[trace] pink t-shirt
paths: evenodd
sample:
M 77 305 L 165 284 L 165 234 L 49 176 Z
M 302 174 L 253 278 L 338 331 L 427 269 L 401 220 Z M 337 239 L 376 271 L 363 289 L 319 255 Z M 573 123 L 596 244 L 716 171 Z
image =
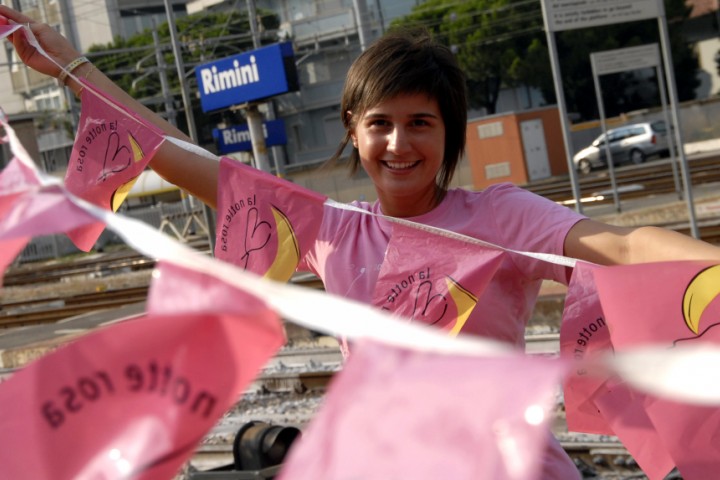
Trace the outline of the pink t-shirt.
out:
M 578 221 L 585 218 L 574 211 L 511 184 L 493 185 L 480 193 L 460 189 L 450 190 L 440 205 L 428 213 L 408 220 L 449 230 L 514 250 L 546 253 L 562 255 L 565 237 L 570 228 Z M 312 271 L 321 278 L 328 292 L 367 303 L 372 303 L 375 286 L 392 230 L 392 223 L 379 217 L 326 206 L 317 242 L 301 263 L 299 269 Z M 512 253 L 503 262 L 482 296 L 462 332 L 485 336 L 524 347 L 524 331 L 533 309 L 543 279 L 550 279 L 567 284 L 567 273 L 564 267 Z M 379 203 L 354 203 L 357 207 L 381 215 Z
M 563 255 L 564 240 L 570 228 L 584 217 L 574 211 L 511 184 L 493 185 L 479 193 L 460 189 L 450 190 L 440 205 L 428 213 L 408 220 L 456 232 L 513 250 Z M 300 264 L 299 270 L 308 270 L 321 277 L 327 292 L 371 304 L 374 295 L 375 286 L 392 230 L 392 223 L 376 216 L 325 206 L 324 216 L 317 241 Z M 504 341 L 524 349 L 524 331 L 533 309 L 543 280 L 548 279 L 567 284 L 569 274 L 564 267 L 518 254 L 511 254 L 505 258 L 461 331 Z M 577 469 L 555 438 L 551 434 L 543 463 L 542 479 L 566 480 L 580 478 Z M 355 202 L 355 206 L 373 213 L 382 214 L 378 203 Z

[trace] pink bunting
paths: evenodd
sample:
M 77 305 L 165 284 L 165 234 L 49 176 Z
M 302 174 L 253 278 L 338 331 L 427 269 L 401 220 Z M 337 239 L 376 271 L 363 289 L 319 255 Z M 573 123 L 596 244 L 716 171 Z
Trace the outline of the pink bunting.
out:
M 16 24 L 12 25 L 8 24 L 8 19 L 0 15 L 0 39 L 4 38 L 10 35 L 17 30 L 23 28 L 23 26 Z
M 574 268 L 565 299 L 565 303 L 560 332 L 560 352 L 562 357 L 571 360 L 585 360 L 607 354 L 613 350 L 610 336 L 592 275 L 593 266 L 579 261 Z M 587 371 L 583 366 L 570 372 L 564 380 L 564 399 L 568 429 L 572 431 L 601 434 L 614 434 L 591 399 L 596 393 L 603 392 L 607 376 L 600 377 Z
M 259 275 L 278 281 L 288 281 L 315 240 L 322 220 L 323 204 L 327 197 L 303 188 L 228 158 L 222 158 L 220 167 L 218 197 L 218 217 L 215 256 Z
M 540 478 L 540 460 L 548 435 L 546 424 L 556 385 L 564 371 L 564 364 L 558 361 L 518 356 L 499 358 L 468 357 L 412 351 L 380 344 L 360 342 L 327 393 L 323 407 L 291 451 L 279 478 L 297 480 L 386 479 L 397 478 L 418 480 L 446 478 L 457 480 L 494 479 L 532 480 Z
M 431 234 L 399 224 L 393 224 L 393 231 L 377 281 L 373 304 L 391 313 L 413 321 L 438 327 L 453 335 L 460 333 L 472 315 L 480 296 L 500 265 L 505 252 L 475 245 L 452 238 Z M 436 255 L 431 252 L 443 251 L 444 255 Z
M 31 478 L 35 480 L 117 478 L 152 479 L 171 478 L 192 454 L 202 438 L 239 396 L 284 341 L 282 326 L 276 315 L 258 300 L 211 277 L 168 264 L 160 264 L 152 288 L 147 316 L 129 320 L 99 329 L 42 358 L 19 371 L 0 387 L 0 423 L 4 429 L 0 441 L 0 463 L 5 478 Z
M 3 273 L 32 237 L 57 233 L 98 224 L 97 220 L 68 199 L 66 194 L 59 185 L 41 187 L 35 172 L 15 157 L 0 175 L 0 265 Z
M 563 381 L 564 400 L 568 430 L 574 431 L 618 436 L 638 464 L 651 480 L 664 478 L 675 465 L 668 453 L 644 409 L 645 396 L 631 389 L 620 381 L 599 372 L 590 372 L 581 366 L 569 372 Z M 614 351 L 610 331 L 600 301 L 593 275 L 601 268 L 579 261 L 574 268 L 566 297 L 560 336 L 561 357 L 576 360 L 597 359 Z
M 643 345 L 660 345 L 669 349 L 688 347 L 704 343 L 719 344 L 720 335 L 720 266 L 707 262 L 689 262 L 643 264 L 604 268 L 594 272 L 599 293 L 612 335 L 612 342 L 617 352 Z M 646 412 L 663 444 L 686 480 L 703 480 L 714 477 L 720 469 L 720 410 L 715 407 L 705 407 L 683 404 L 646 395 L 639 397 Z M 638 416 L 634 414 L 625 414 L 624 423 L 637 422 Z
M 87 82 L 83 81 L 84 88 L 81 95 L 82 107 L 78 132 L 76 136 L 65 179 L 66 188 L 74 194 L 92 203 L 108 210 L 116 211 L 125 199 L 136 179 L 145 168 L 163 141 L 163 132 L 156 127 L 121 105 L 116 101 Z M 84 251 L 90 251 L 104 228 L 101 224 L 73 231 L 69 232 L 70 237 L 78 248 Z

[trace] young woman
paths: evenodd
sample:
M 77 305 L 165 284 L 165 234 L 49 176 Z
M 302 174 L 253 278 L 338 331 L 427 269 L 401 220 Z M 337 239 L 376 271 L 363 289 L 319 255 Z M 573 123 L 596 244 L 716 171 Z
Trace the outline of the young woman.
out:
M 347 131 L 336 157 L 352 142 L 351 162 L 354 169 L 362 167 L 373 181 L 379 201 L 372 203 L 359 202 L 354 205 L 369 212 L 403 218 L 463 234 L 512 249 L 563 255 L 605 265 L 684 259 L 720 259 L 720 249 L 674 232 L 653 227 L 621 228 L 596 222 L 548 200 L 506 183 L 478 192 L 449 188 L 449 183 L 464 150 L 466 121 L 466 81 L 450 50 L 433 42 L 426 33 L 402 33 L 385 35 L 354 62 L 348 74 L 342 98 L 342 120 Z M 326 207 L 318 238 L 298 268 L 316 273 L 323 281 L 327 291 L 372 304 L 375 286 L 392 231 L 392 224 L 380 217 Z M 543 278 L 567 283 L 566 268 L 514 254 L 505 259 L 464 326 L 463 332 L 482 335 L 523 346 L 524 332 Z M 166 141 L 150 164 L 160 175 L 214 207 L 218 188 L 218 163 Z M 74 76 L 85 78 L 174 137 L 189 141 L 186 136 L 133 99 L 87 62 L 73 69 Z M 0 15 L 29 26 L 47 53 L 61 65 L 68 65 L 81 55 L 56 31 L 2 5 Z M 543 479 L 580 478 L 576 468 L 553 438 L 545 457 Z M 19 31 L 11 38 L 21 60 L 35 70 L 57 78 L 62 70 L 37 52 Z M 70 78 L 67 85 L 77 94 L 82 87 Z

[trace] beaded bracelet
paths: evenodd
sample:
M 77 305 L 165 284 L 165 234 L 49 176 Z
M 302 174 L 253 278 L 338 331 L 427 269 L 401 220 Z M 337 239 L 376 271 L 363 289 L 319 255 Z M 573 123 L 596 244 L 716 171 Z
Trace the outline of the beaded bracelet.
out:
M 77 58 L 72 61 L 63 69 L 61 71 L 57 78 L 58 84 L 64 87 L 68 74 L 70 73 L 82 64 L 90 62 L 88 58 L 83 56 Z

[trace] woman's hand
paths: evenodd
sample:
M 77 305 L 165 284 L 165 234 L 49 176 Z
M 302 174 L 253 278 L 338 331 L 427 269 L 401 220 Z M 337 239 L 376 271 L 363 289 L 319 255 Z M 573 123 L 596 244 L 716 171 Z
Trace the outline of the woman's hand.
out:
M 19 30 L 13 33 L 10 37 L 18 55 L 24 64 L 39 72 L 56 78 L 61 72 L 60 66 L 64 66 L 81 55 L 68 40 L 48 25 L 36 22 L 31 18 L 4 5 L 0 5 L 0 16 L 19 24 L 28 25 L 42 48 L 58 64 L 54 63 L 38 52 L 36 48 L 28 42 L 25 30 Z

